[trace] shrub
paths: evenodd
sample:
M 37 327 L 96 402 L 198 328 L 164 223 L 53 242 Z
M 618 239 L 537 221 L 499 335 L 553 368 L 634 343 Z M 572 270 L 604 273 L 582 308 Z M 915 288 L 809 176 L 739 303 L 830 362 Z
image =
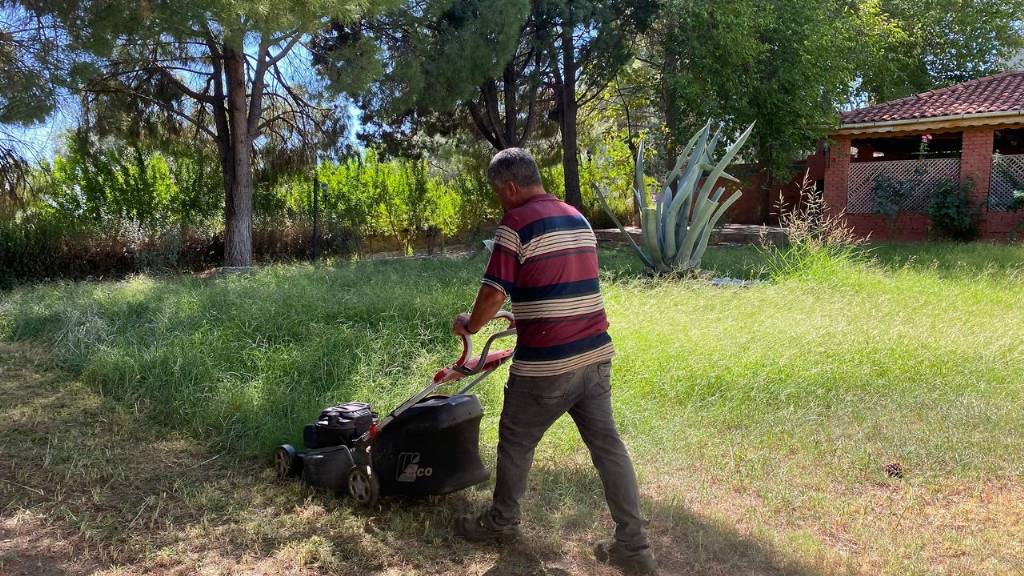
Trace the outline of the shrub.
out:
M 967 241 L 975 239 L 977 235 L 977 221 L 980 214 L 979 207 L 972 201 L 973 183 L 970 179 L 963 180 L 945 179 L 938 184 L 929 202 L 928 213 L 931 220 L 932 232 L 936 237 L 963 241 Z
M 892 236 L 895 221 L 902 209 L 904 204 L 916 188 L 920 187 L 925 173 L 923 167 L 919 165 L 915 169 L 912 177 L 907 180 L 898 180 L 884 172 L 877 173 L 873 181 L 873 198 L 875 212 L 881 215 L 886 223 L 888 237 Z
M 116 277 L 139 271 L 198 270 L 220 265 L 223 252 L 222 224 L 223 196 L 216 159 L 201 150 L 158 151 L 116 143 L 101 146 L 76 135 L 68 139 L 68 152 L 32 174 L 32 187 L 23 202 L 0 205 L 0 287 L 22 281 Z M 383 160 L 371 149 L 361 157 L 322 165 L 317 175 L 324 186 L 320 204 L 320 244 L 323 255 L 346 255 L 364 250 L 409 251 L 415 248 L 432 249 L 450 239 L 478 233 L 499 214 L 482 169 L 454 164 L 452 175 L 421 160 Z M 257 182 L 254 191 L 253 251 L 258 262 L 308 258 L 312 234 L 312 174 Z

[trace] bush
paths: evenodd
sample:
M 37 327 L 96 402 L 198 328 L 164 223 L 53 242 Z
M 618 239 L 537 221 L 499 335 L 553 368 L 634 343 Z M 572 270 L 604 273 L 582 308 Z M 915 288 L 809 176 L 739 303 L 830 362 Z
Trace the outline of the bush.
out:
M 223 192 L 216 158 L 201 150 L 155 150 L 118 143 L 100 144 L 76 134 L 68 138 L 67 153 L 56 158 L 52 167 L 38 168 L 32 175 L 31 188 L 20 203 L 0 205 L 0 287 L 22 281 L 119 277 L 136 271 L 197 270 L 221 265 L 223 255 Z M 431 250 L 449 240 L 475 234 L 497 219 L 498 211 L 482 169 L 463 167 L 450 175 L 422 160 L 382 160 L 372 149 L 360 157 L 322 165 L 317 175 L 323 187 L 319 204 L 319 234 L 322 255 L 346 255 L 357 252 Z M 261 262 L 307 258 L 310 254 L 313 216 L 312 173 L 254 183 L 253 257 Z
M 931 222 L 933 236 L 940 238 L 946 238 L 961 241 L 970 241 L 977 237 L 977 221 L 980 215 L 979 207 L 972 201 L 974 184 L 970 179 L 963 180 L 945 179 L 936 188 L 929 203 L 928 212 Z

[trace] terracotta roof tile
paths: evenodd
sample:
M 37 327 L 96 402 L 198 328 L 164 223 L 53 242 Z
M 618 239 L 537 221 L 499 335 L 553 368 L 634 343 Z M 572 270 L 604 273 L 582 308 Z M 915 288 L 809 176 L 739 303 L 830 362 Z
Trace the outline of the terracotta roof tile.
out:
M 851 111 L 841 113 L 840 118 L 843 125 L 929 118 L 946 116 L 1024 110 L 1024 71 L 1013 71 L 982 78 Z

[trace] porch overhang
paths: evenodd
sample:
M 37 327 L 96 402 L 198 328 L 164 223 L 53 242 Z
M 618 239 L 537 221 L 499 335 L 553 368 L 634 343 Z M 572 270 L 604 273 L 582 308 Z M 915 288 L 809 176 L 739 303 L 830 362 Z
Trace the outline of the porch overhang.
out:
M 841 124 L 832 136 L 864 136 L 879 135 L 892 136 L 922 133 L 960 131 L 966 128 L 987 126 L 998 127 L 1024 127 L 1024 110 L 1003 111 L 952 115 L 923 118 L 912 118 L 872 122 Z

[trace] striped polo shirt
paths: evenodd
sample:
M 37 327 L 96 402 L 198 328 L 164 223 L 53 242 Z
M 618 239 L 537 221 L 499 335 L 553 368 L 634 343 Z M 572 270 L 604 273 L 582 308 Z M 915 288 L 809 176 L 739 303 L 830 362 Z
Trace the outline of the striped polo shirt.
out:
M 587 220 L 573 207 L 547 194 L 532 198 L 522 205 L 506 212 L 496 232 L 493 250 L 482 282 L 504 292 L 511 300 L 517 326 L 517 343 L 510 373 L 523 376 L 541 376 L 556 375 L 593 363 L 609 360 L 614 354 L 611 339 L 607 332 L 608 323 L 599 288 L 596 238 Z

